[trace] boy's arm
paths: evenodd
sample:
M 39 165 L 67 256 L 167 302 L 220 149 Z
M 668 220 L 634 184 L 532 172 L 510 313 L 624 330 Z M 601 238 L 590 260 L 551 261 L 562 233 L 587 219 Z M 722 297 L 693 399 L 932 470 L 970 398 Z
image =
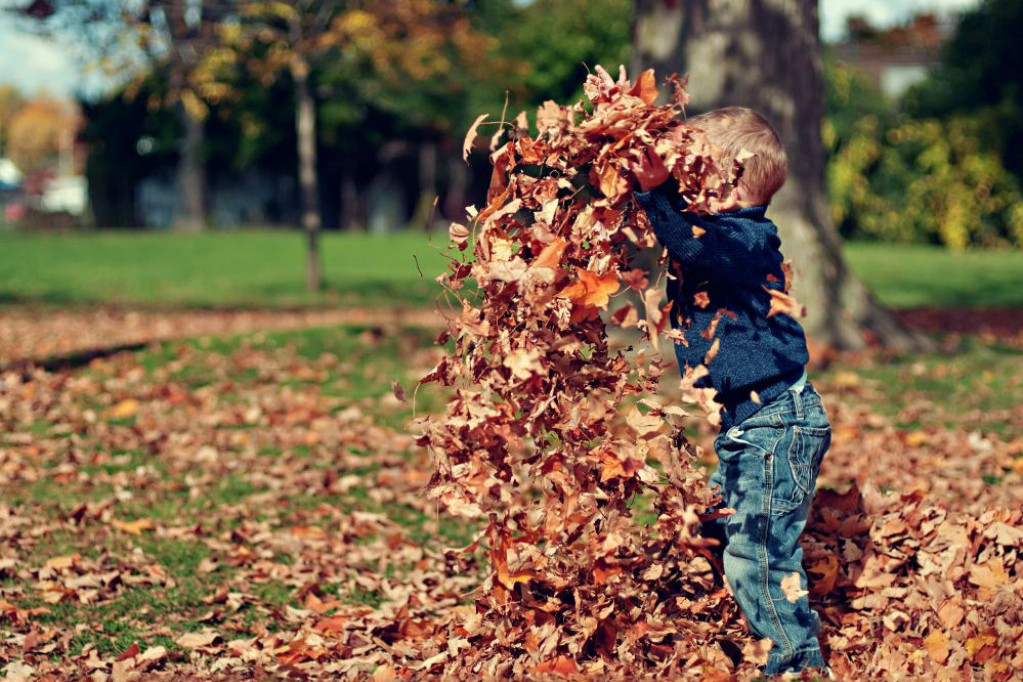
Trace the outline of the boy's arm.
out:
M 768 236 L 743 231 L 722 229 L 714 224 L 713 220 L 701 220 L 694 214 L 685 212 L 684 200 L 669 183 L 650 191 L 635 193 L 637 201 L 646 212 L 652 228 L 661 244 L 666 248 L 671 258 L 690 270 L 710 279 L 762 283 L 773 264 L 768 255 L 777 250 L 780 243 L 774 244 L 767 243 Z

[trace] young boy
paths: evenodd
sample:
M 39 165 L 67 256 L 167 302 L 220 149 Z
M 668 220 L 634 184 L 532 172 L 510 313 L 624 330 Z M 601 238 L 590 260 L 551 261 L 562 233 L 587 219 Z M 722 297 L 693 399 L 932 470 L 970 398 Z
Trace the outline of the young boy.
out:
M 768 202 L 786 180 L 787 161 L 783 145 L 767 121 L 753 110 L 733 106 L 688 119 L 685 127 L 707 142 L 719 167 L 728 168 L 743 150 L 750 152 L 736 189 L 707 214 L 688 213 L 664 166 L 652 153 L 632 169 L 641 189 L 636 195 L 661 243 L 678 266 L 669 287 L 674 326 L 683 331 L 686 342 L 674 345 L 682 371 L 702 364 L 715 339 L 721 340 L 718 352 L 706 365 L 709 373 L 695 385 L 715 389 L 721 405 L 722 428 L 714 443 L 720 464 L 709 483 L 720 488 L 723 504 L 737 513 L 706 524 L 705 534 L 722 539 L 724 571 L 735 598 L 755 635 L 773 640 L 765 675 L 825 667 L 817 636 L 821 624 L 805 594 L 807 582 L 798 539 L 805 525 L 821 461 L 830 443 L 830 427 L 819 396 L 806 379 L 807 347 L 801 324 L 786 314 L 769 315 L 772 289 L 781 291 L 785 282 L 777 228 L 765 215 Z

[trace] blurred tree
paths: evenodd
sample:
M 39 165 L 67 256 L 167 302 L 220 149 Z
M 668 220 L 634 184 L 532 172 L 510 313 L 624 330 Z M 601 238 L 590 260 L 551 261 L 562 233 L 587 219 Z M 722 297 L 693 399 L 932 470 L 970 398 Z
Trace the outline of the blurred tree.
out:
M 89 202 L 94 224 L 98 226 L 131 228 L 139 225 L 140 216 L 136 215 L 137 182 L 159 169 L 174 165 L 180 131 L 180 120 L 171 109 L 160 107 L 150 109 L 149 101 L 162 101 L 165 85 L 157 73 L 136 85 L 136 97 L 126 97 L 119 92 L 97 100 L 80 102 L 84 124 L 80 137 L 89 148 L 85 171 L 88 182 Z
M 955 114 L 938 118 L 909 118 L 883 96 L 877 84 L 848 65 L 829 64 L 826 73 L 828 112 L 822 132 L 830 156 L 827 171 L 832 218 L 845 236 L 901 242 L 932 242 L 959 249 L 969 246 L 1023 245 L 1023 201 L 1016 178 L 1005 170 L 996 154 L 984 146 L 987 122 L 983 116 Z
M 632 0 L 538 0 L 519 9 L 512 20 L 506 17 L 496 31 L 501 54 L 510 59 L 523 59 L 524 65 L 515 83 L 516 107 L 542 104 L 546 100 L 567 102 L 583 97 L 582 84 L 594 65 L 601 64 L 613 71 L 620 64 L 628 64 L 631 48 L 629 29 L 632 18 Z
M 907 113 L 918 118 L 942 118 L 952 114 L 966 114 L 979 116 L 983 122 L 978 128 L 984 146 L 1000 155 L 1005 166 L 1019 177 L 1023 177 L 1023 42 L 1019 38 L 1019 27 L 1023 25 L 1023 3 L 1018 0 L 984 0 L 978 7 L 965 13 L 959 21 L 951 39 L 942 51 L 941 62 L 928 79 L 910 91 L 904 100 Z
M 702 0 L 635 0 L 634 70 L 653 66 L 661 74 L 689 71 L 694 110 L 703 111 L 726 105 L 746 105 L 760 111 L 776 127 L 789 153 L 789 179 L 772 203 L 771 211 L 783 235 L 786 255 L 792 258 L 797 275 L 795 282 L 797 296 L 808 308 L 807 331 L 816 342 L 845 349 L 863 347 L 865 330 L 886 345 L 908 347 L 915 341 L 876 301 L 848 269 L 842 256 L 840 239 L 828 211 L 824 187 L 825 152 L 821 137 L 824 95 L 819 49 L 819 23 L 816 0 L 741 0 L 710 9 Z
M 28 173 L 42 169 L 48 166 L 55 166 L 62 148 L 66 148 L 75 134 L 76 114 L 68 103 L 44 95 L 31 98 L 21 103 L 12 113 L 6 126 L 8 133 L 6 153 L 10 159 L 24 171 Z
M 206 226 L 206 182 L 204 170 L 204 122 L 210 104 L 232 93 L 223 86 L 219 71 L 229 65 L 230 53 L 221 49 L 218 36 L 219 24 L 237 12 L 238 0 L 34 0 L 21 6 L 21 15 L 31 19 L 36 30 L 55 39 L 77 41 L 89 51 L 103 70 L 123 81 L 126 74 L 131 74 L 128 95 L 134 95 L 151 68 L 164 72 L 169 87 L 161 92 L 162 104 L 173 107 L 180 120 L 182 131 L 179 149 L 176 228 L 186 231 L 200 231 Z
M 490 48 L 489 41 L 474 28 L 459 4 L 433 0 L 379 0 L 371 3 L 352 0 L 302 0 L 292 3 L 253 0 L 243 4 L 238 25 L 224 26 L 225 44 L 235 50 L 239 60 L 265 85 L 287 75 L 295 90 L 295 115 L 303 226 L 307 235 L 307 286 L 313 290 L 321 286 L 318 239 L 321 224 L 317 124 L 318 112 L 329 130 L 327 136 L 342 147 L 346 157 L 357 158 L 353 148 L 361 146 L 374 123 L 367 115 L 372 112 L 384 113 L 388 119 L 400 119 L 420 137 L 420 182 L 423 188 L 421 203 L 431 204 L 436 194 L 436 144 L 464 114 L 465 99 L 474 77 L 482 74 Z M 343 164 L 343 204 L 353 203 L 355 176 L 360 170 L 353 164 Z M 326 96 L 322 109 L 317 95 L 321 90 Z
M 19 109 L 24 103 L 25 99 L 21 92 L 13 85 L 5 84 L 0 84 L 0 157 L 6 156 L 8 150 L 7 143 L 10 137 L 9 128 L 12 119 Z

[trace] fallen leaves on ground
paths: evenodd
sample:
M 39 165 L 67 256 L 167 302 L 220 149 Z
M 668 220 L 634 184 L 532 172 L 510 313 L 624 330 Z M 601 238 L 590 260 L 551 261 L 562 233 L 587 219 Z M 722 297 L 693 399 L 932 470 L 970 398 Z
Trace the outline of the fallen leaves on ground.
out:
M 405 430 L 408 408 L 392 396 L 395 379 L 407 386 L 440 358 L 424 334 L 398 328 L 331 332 L 323 354 L 302 352 L 301 336 L 279 344 L 253 335 L 211 348 L 171 341 L 157 353 L 121 353 L 74 370 L 3 372 L 0 405 L 0 659 L 9 679 L 220 679 L 300 677 L 315 679 L 419 679 L 433 676 L 462 656 L 472 655 L 483 626 L 473 602 L 486 577 L 477 559 L 451 550 L 472 544 L 475 527 L 440 516 L 422 493 L 431 468 Z M 927 439 L 898 437 L 911 432 L 875 410 L 896 389 L 863 377 L 860 364 L 843 357 L 835 361 L 859 380 L 816 381 L 834 421 L 836 441 L 824 467 L 810 530 L 804 541 L 811 603 L 822 612 L 828 660 L 847 678 L 1009 679 L 1019 666 L 1020 544 L 1023 475 L 1022 406 L 1002 415 L 996 431 L 981 412 L 958 413 L 954 403 L 931 405 L 933 421 L 956 420 L 954 428 L 921 427 Z M 657 630 L 645 619 L 625 630 L 598 623 L 591 637 L 603 677 L 629 679 L 648 663 L 614 657 L 613 642 L 654 636 L 661 652 L 687 646 L 716 661 L 723 677 L 746 676 L 762 651 L 747 637 L 728 594 L 715 588 L 708 564 L 695 559 L 690 571 L 706 586 L 673 595 L 693 620 Z M 526 677 L 575 669 L 594 677 L 593 666 L 550 649 L 562 636 L 539 614 L 529 633 Z M 532 590 L 532 575 L 511 564 L 504 579 L 516 591 Z M 613 561 L 595 566 L 594 577 L 615 585 L 627 567 Z M 139 402 L 134 417 L 103 418 L 103 410 L 129 399 Z M 670 573 L 670 567 L 653 560 L 642 574 L 653 588 Z M 648 428 L 637 416 L 612 428 L 630 439 Z M 705 679 L 715 674 L 707 667 L 673 672 L 675 678 Z M 136 535 L 117 528 L 114 522 L 148 524 Z M 627 475 L 629 463 L 604 459 Z
M 27 306 L 9 306 L 4 308 L 0 328 L 0 368 L 12 363 L 72 356 L 98 350 L 200 336 L 219 336 L 264 330 L 282 330 L 341 324 L 400 324 L 433 327 L 438 324 L 437 315 L 427 309 L 355 308 L 315 310 L 272 310 L 202 311 L 157 310 L 96 306 L 62 309 Z

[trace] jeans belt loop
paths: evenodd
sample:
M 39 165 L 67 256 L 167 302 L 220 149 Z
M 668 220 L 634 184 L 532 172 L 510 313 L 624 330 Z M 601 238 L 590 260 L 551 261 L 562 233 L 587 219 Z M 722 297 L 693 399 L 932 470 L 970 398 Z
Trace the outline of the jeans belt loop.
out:
M 793 400 L 795 416 L 797 420 L 801 420 L 803 417 L 803 402 L 800 391 L 790 391 Z

